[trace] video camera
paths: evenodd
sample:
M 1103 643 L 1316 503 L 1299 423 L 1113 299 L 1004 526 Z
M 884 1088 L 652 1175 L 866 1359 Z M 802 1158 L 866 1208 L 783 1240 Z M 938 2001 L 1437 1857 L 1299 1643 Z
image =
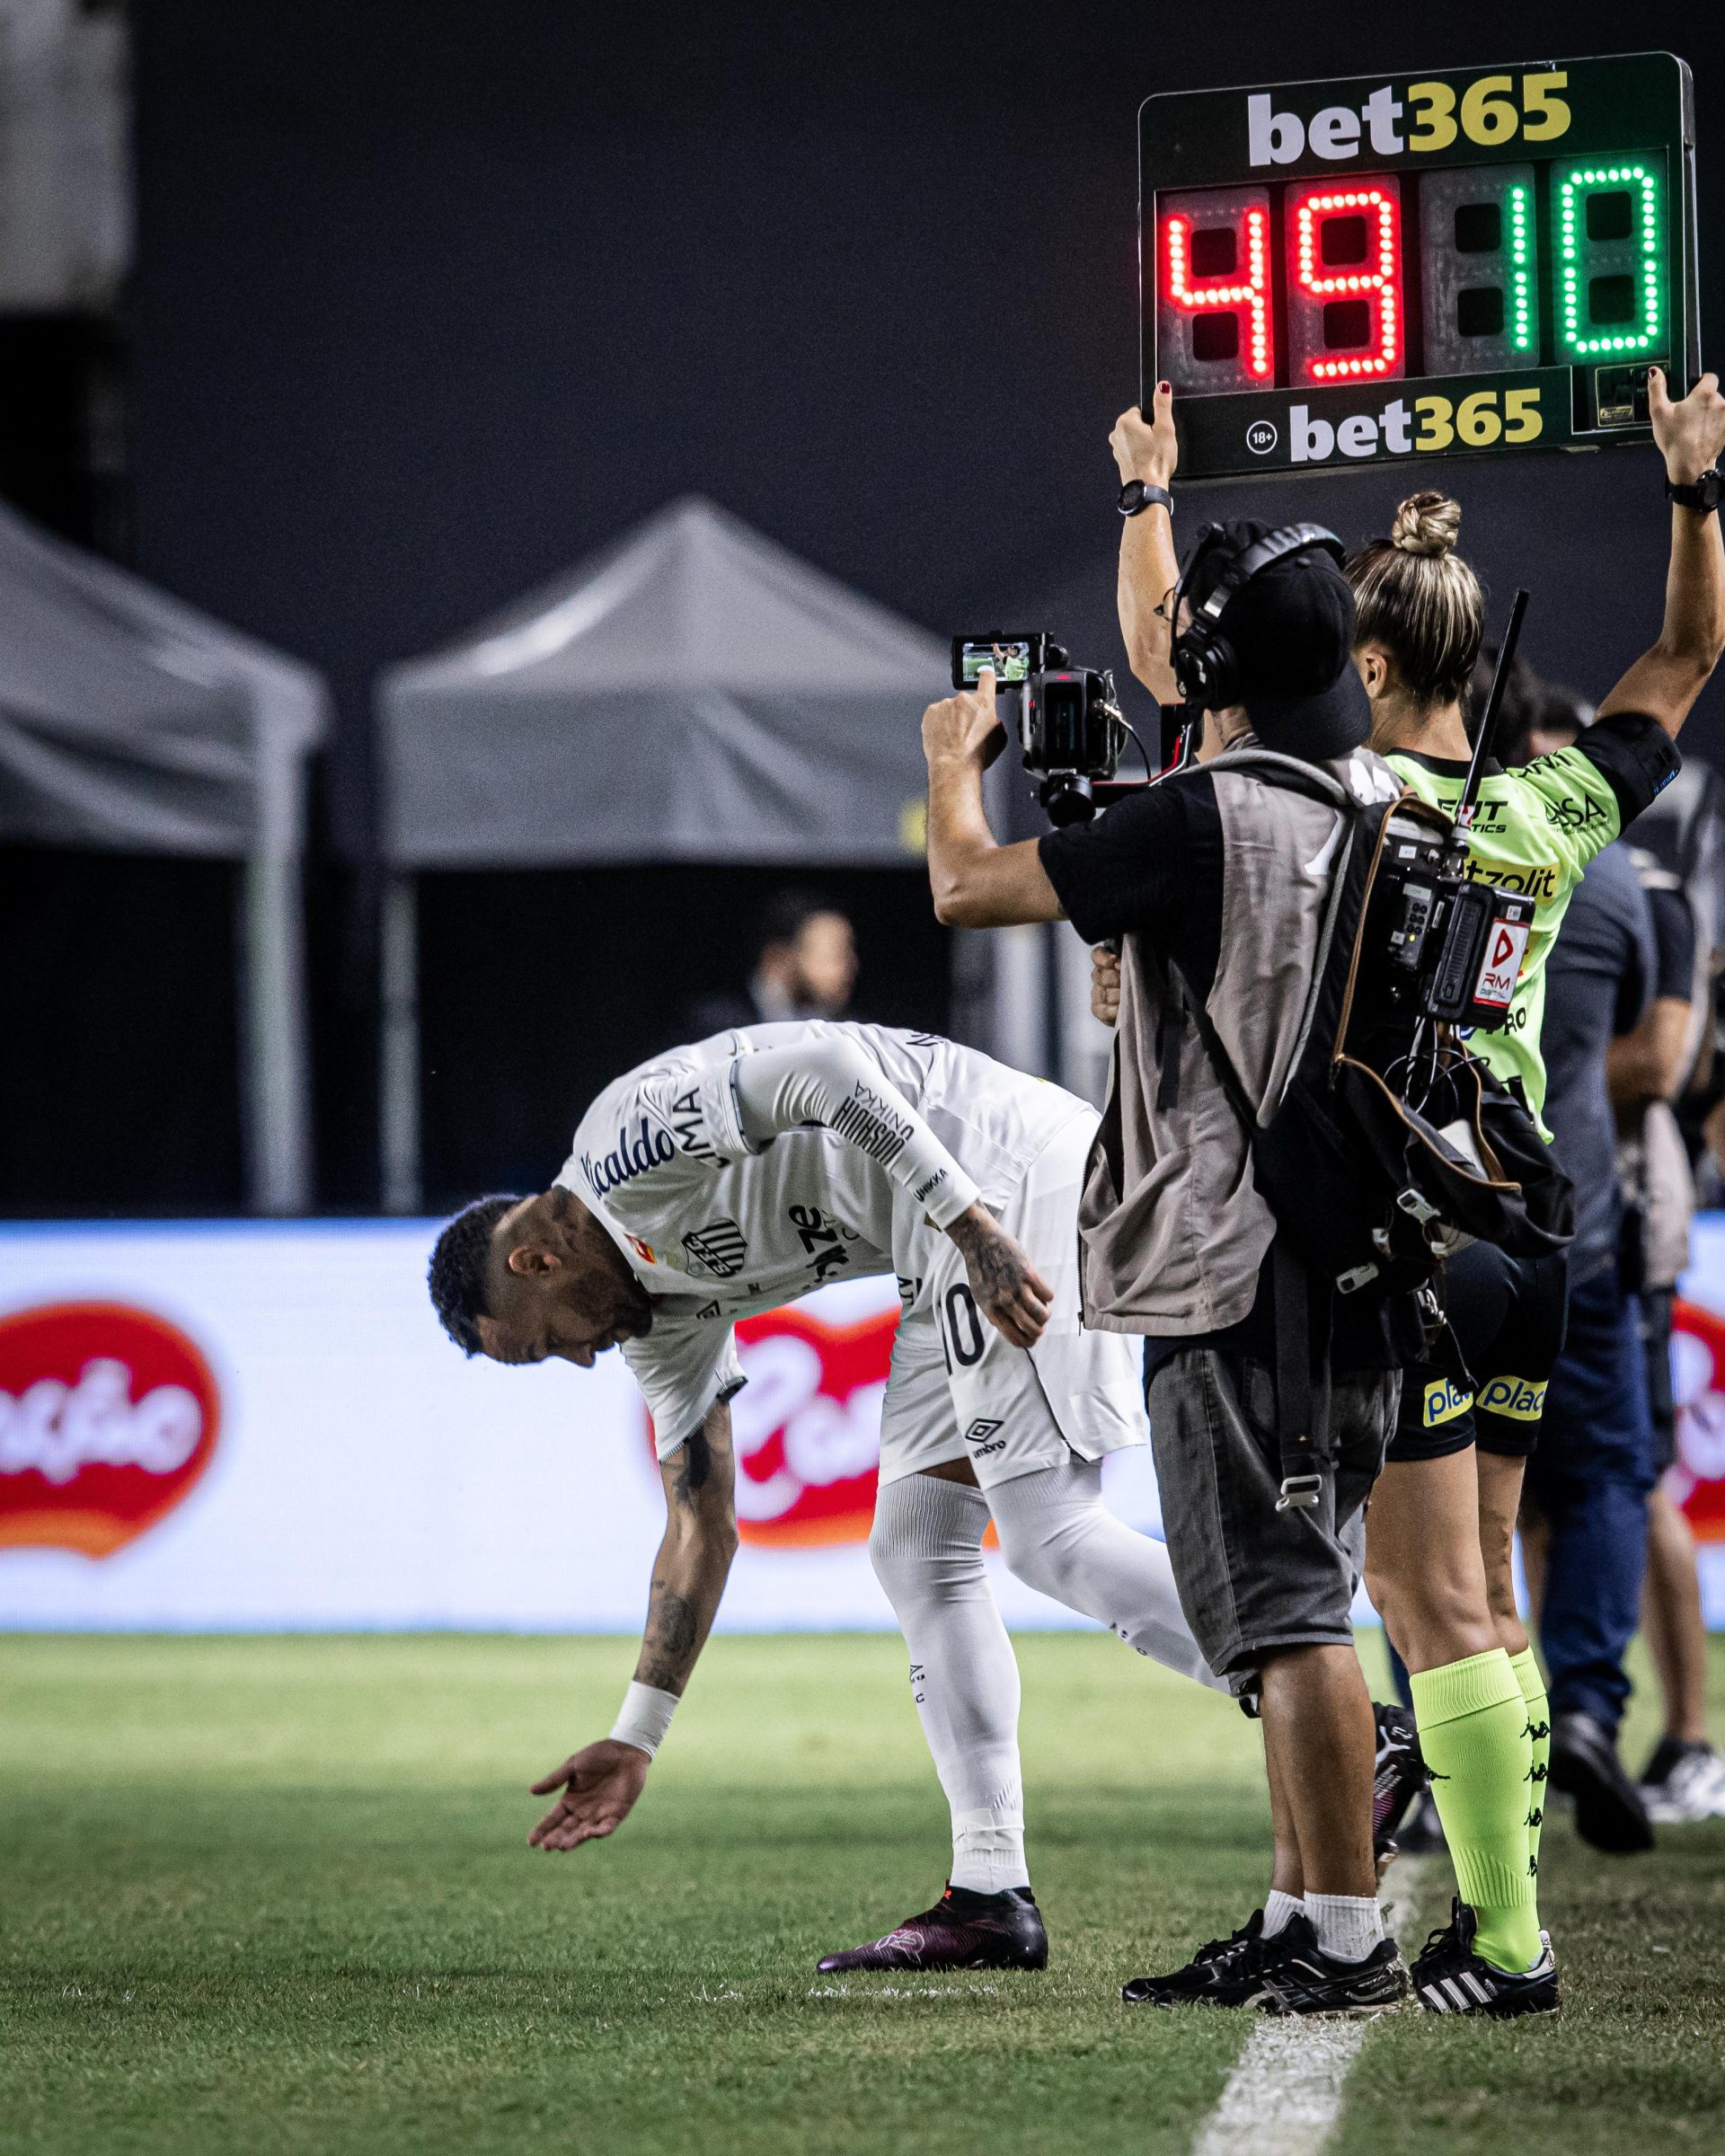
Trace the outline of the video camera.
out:
M 1136 738 L 1120 711 L 1111 671 L 1073 667 L 1069 653 L 1044 632 L 960 635 L 951 640 L 953 688 L 974 688 L 984 668 L 993 668 L 998 687 L 1019 690 L 1019 744 L 1024 770 L 1038 782 L 1037 800 L 1056 827 L 1091 820 L 1096 811 L 1095 787 L 1114 782 L 1125 741 Z

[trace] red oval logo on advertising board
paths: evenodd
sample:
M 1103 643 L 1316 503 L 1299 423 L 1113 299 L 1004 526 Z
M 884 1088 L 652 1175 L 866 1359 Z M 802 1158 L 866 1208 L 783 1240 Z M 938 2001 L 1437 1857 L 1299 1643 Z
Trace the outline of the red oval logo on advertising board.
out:
M 1685 1511 L 1698 1542 L 1725 1541 L 1725 1322 L 1709 1311 L 1678 1298 L 1674 1306 L 1673 1372 L 1676 1408 L 1677 1457 L 1666 1485 Z
M 44 1306 L 0 1317 L 0 1546 L 62 1547 L 104 1558 L 144 1533 L 181 1501 L 203 1473 L 216 1447 L 220 1401 L 209 1365 L 190 1339 L 165 1320 L 132 1305 L 84 1301 Z
M 736 1507 L 740 1538 L 748 1543 L 783 1547 L 865 1541 L 871 1532 L 878 1474 L 881 1411 L 898 1313 L 896 1303 L 847 1323 L 827 1321 L 805 1305 L 787 1307 L 739 1321 L 735 1329 L 738 1350 L 748 1383 L 730 1402 L 736 1467 Z

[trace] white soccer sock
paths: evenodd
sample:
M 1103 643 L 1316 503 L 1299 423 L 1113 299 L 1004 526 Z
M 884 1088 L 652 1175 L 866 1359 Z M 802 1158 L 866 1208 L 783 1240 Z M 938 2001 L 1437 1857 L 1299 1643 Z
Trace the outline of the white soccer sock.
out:
M 1305 1913 L 1313 1925 L 1320 1949 L 1332 1957 L 1349 1962 L 1362 1961 L 1385 1936 L 1382 1910 L 1375 1896 L 1359 1897 L 1314 1894 L 1308 1890 L 1304 1898 Z
M 1229 1686 L 1211 1674 L 1181 1609 L 1170 1558 L 1163 1544 L 1130 1528 L 1107 1509 L 1101 1497 L 1101 1466 L 1074 1456 L 1069 1462 L 1009 1480 L 990 1490 L 989 1500 L 1008 1567 L 1019 1579 L 1071 1608 L 1101 1621 L 1143 1655 L 1209 1688 L 1227 1692 Z
M 979 1548 L 988 1520 L 988 1504 L 976 1489 L 919 1472 L 886 1484 L 878 1492 L 870 1550 L 873 1568 L 895 1610 L 910 1654 L 912 1689 L 924 1732 L 951 1812 L 953 1837 L 952 1885 L 987 1894 L 1028 1885 L 1017 1729 L 1021 1684 L 1013 1649 L 992 1593 Z
M 1305 1913 L 1305 1906 L 1303 1899 L 1272 1888 L 1266 1899 L 1262 1933 L 1266 1939 L 1278 1935 L 1292 1917 Z

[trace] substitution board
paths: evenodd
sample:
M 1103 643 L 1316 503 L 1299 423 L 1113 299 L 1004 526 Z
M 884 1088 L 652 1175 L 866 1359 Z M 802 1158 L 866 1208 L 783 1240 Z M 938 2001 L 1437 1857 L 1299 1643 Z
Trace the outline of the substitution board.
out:
M 1700 370 L 1691 73 L 1672 54 L 1647 53 L 1416 75 L 1360 78 L 1153 96 L 1139 111 L 1143 406 L 1160 379 L 1173 384 L 1182 479 L 1203 479 L 1444 455 L 1586 449 L 1647 440 L 1646 367 L 1661 364 L 1679 394 Z

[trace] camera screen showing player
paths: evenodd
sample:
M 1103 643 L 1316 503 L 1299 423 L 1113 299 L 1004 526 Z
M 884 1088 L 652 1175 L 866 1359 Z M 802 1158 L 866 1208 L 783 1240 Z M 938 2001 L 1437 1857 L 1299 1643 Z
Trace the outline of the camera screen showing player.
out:
M 1039 632 L 991 637 L 954 637 L 952 647 L 952 684 L 955 689 L 974 688 L 983 669 L 992 667 L 998 685 L 1023 684 L 1041 659 L 1041 649 L 1046 640 Z

